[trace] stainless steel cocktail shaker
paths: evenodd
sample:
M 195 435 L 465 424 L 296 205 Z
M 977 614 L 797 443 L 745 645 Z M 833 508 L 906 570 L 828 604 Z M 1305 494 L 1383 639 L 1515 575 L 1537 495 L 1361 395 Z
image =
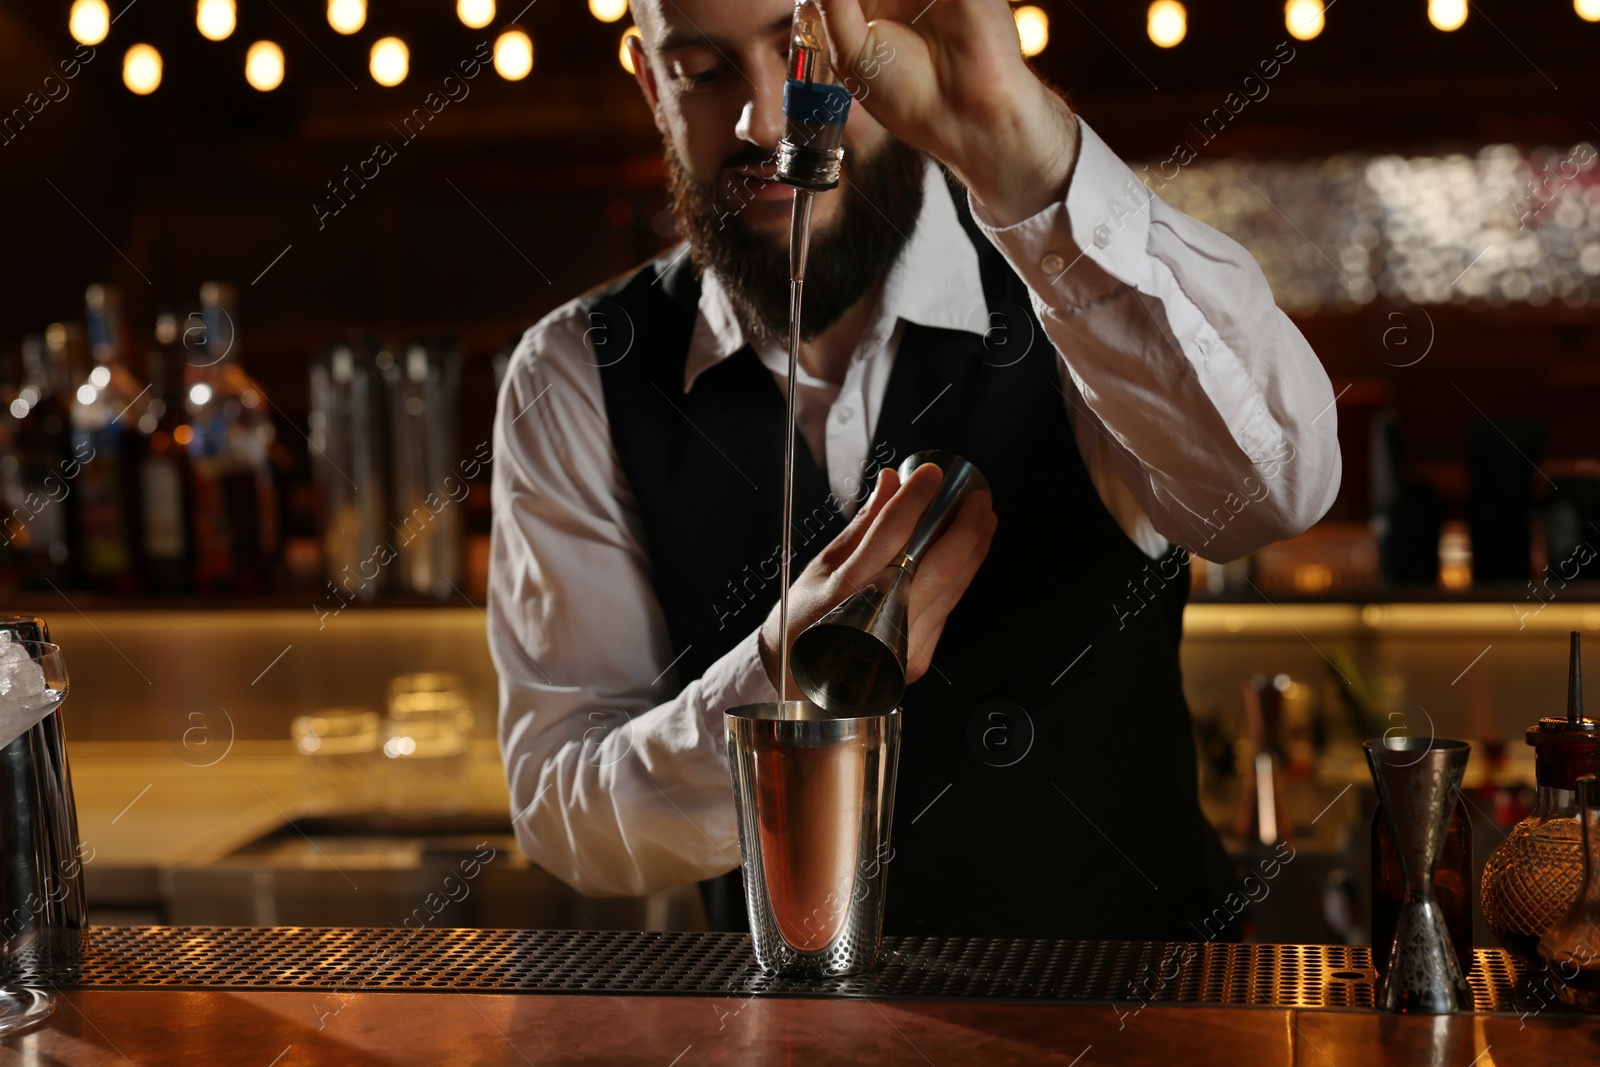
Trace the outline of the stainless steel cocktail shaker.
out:
M 764 969 L 785 975 L 845 975 L 867 970 L 875 961 L 880 947 L 901 720 L 900 711 L 849 717 L 831 716 L 804 700 L 740 706 L 725 712 L 730 767 L 739 829 L 745 888 L 756 957 Z

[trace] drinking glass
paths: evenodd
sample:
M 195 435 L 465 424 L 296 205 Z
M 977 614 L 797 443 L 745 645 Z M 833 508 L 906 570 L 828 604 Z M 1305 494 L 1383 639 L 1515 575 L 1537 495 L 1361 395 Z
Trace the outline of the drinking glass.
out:
M 382 751 L 387 765 L 386 810 L 395 815 L 440 815 L 456 813 L 464 808 L 470 756 L 470 734 L 474 716 L 460 677 L 447 672 L 425 672 L 398 676 L 390 682 L 386 716 L 383 723 Z
M 55 996 L 48 991 L 24 986 L 17 982 L 0 983 L 0 1035 L 39 1024 L 54 1012 Z M 43 697 L 29 702 L 29 706 L 34 710 L 44 709 L 46 715 L 54 712 L 69 693 L 69 680 L 63 657 L 58 646 L 49 643 L 12 638 L 13 642 L 27 651 L 32 661 L 39 666 L 44 676 L 46 691 Z M 26 949 L 26 945 L 13 946 L 9 942 L 5 947 L 5 955 Z M 0 699 L 9 705 L 13 700 L 7 696 Z

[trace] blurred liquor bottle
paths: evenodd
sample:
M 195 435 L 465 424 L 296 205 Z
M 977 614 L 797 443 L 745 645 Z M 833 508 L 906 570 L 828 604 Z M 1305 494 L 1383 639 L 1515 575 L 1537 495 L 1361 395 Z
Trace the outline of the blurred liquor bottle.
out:
M 1371 423 L 1371 528 L 1377 542 L 1381 576 L 1387 585 L 1433 585 L 1441 581 L 1441 534 L 1444 522 L 1443 506 L 1431 484 L 1410 472 L 1405 461 L 1398 412 L 1387 408 L 1374 414 Z
M 18 474 L 19 467 L 15 439 L 17 420 L 12 411 L 20 397 L 21 380 L 20 353 L 14 356 L 11 350 L 0 351 L 0 589 L 13 589 L 17 586 L 16 548 L 5 527 L 15 503 L 21 496 Z
M 21 385 L 7 412 L 14 421 L 15 476 L 7 479 L 6 515 L 0 522 L 0 534 L 16 552 L 19 585 L 32 589 L 66 588 L 76 584 L 76 517 L 78 502 L 72 488 L 84 465 L 73 451 L 68 363 L 70 349 L 84 344 L 81 326 L 53 323 L 43 337 L 29 336 L 23 341 L 21 355 Z
M 190 529 L 191 497 L 191 474 L 187 447 L 193 432 L 184 421 L 184 362 L 177 316 L 165 311 L 158 316 L 155 329 L 155 344 L 148 356 L 147 371 L 150 382 L 150 399 L 139 425 L 150 436 L 140 467 L 140 486 L 143 512 L 142 545 L 147 589 L 157 593 L 185 592 L 193 587 L 194 537 Z
M 128 338 L 119 293 L 114 287 L 93 283 L 85 292 L 90 359 L 72 366 L 72 438 L 75 451 L 85 459 L 77 483 L 81 583 L 89 587 L 115 592 L 130 592 L 139 587 L 141 510 L 139 471 L 146 440 L 136 425 L 148 392 L 127 367 Z
M 1531 575 L 1533 492 L 1544 450 L 1545 426 L 1541 419 L 1513 419 L 1479 420 L 1468 427 L 1468 452 L 1472 489 L 1468 510 L 1472 557 L 1473 582 L 1507 582 L 1522 586 Z
M 271 456 L 274 434 L 264 391 L 244 370 L 240 361 L 234 289 L 224 283 L 208 282 L 201 287 L 201 330 L 195 338 L 197 352 L 185 370 L 186 406 L 192 417 L 189 452 L 192 468 L 197 587 L 216 592 L 259 592 L 273 587 L 281 551 L 279 487 Z

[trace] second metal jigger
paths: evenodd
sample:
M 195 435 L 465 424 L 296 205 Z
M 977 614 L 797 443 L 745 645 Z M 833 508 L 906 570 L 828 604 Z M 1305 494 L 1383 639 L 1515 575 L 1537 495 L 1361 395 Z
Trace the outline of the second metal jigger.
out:
M 908 600 L 916 569 L 929 548 L 949 527 L 966 498 L 975 492 L 989 492 L 989 485 L 980 471 L 965 458 L 947 451 L 924 451 L 908 457 L 898 468 L 902 481 L 923 464 L 934 463 L 944 471 L 941 486 L 899 557 L 862 588 L 796 639 L 790 660 L 796 682 L 813 702 L 832 714 L 857 715 L 885 712 L 897 707 L 906 685 Z
M 1424 1014 L 1447 1014 L 1472 1008 L 1472 992 L 1459 967 L 1444 917 L 1433 890 L 1433 877 L 1443 851 L 1447 830 L 1471 747 L 1464 742 L 1446 739 L 1388 737 L 1363 743 L 1383 814 L 1394 836 L 1405 877 L 1405 890 L 1387 968 L 1377 993 L 1378 1005 L 1386 1010 Z

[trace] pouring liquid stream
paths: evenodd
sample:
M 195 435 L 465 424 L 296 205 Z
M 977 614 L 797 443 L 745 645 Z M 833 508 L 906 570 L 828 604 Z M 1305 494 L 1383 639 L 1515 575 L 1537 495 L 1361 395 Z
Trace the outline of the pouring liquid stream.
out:
M 814 191 L 797 188 L 794 193 L 790 239 L 790 318 L 785 451 L 783 471 L 782 519 L 780 578 L 780 644 L 779 701 L 788 699 L 790 641 L 789 636 L 789 606 L 794 468 L 797 432 L 796 407 L 798 353 L 801 341 L 802 301 L 814 195 Z

